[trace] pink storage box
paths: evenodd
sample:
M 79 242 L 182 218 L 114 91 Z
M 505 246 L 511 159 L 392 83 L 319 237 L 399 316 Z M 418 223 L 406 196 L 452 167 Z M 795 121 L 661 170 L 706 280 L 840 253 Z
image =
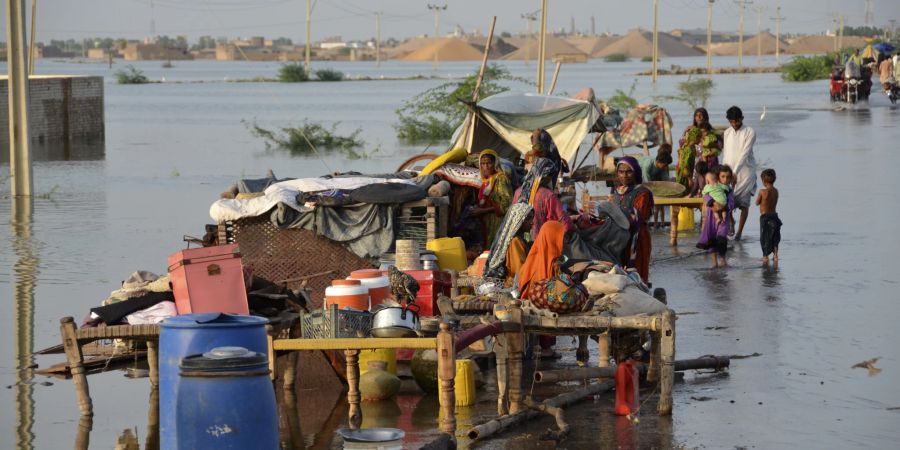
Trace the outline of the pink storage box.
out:
M 168 267 L 178 314 L 216 312 L 245 315 L 249 315 L 249 310 L 239 247 L 234 244 L 183 250 L 168 256 Z

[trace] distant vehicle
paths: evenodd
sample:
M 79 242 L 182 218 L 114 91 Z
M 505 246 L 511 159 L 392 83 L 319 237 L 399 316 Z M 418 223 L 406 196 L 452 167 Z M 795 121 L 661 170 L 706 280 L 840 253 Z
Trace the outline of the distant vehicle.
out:
M 897 101 L 900 96 L 900 84 L 897 79 L 892 79 L 889 83 L 885 83 L 883 86 L 885 95 L 886 95 L 892 104 L 896 104 Z
M 868 100 L 871 90 L 871 69 L 865 66 L 861 68 L 857 69 L 857 73 L 847 71 L 843 65 L 835 65 L 833 68 L 830 83 L 830 97 L 832 102 L 844 102 L 854 104 L 861 100 Z

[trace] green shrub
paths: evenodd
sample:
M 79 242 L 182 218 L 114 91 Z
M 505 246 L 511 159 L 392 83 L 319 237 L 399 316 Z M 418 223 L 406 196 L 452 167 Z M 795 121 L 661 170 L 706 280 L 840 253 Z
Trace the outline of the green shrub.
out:
M 653 60 L 652 56 L 646 56 L 641 58 L 641 62 L 652 62 Z M 659 60 L 661 59 L 657 58 L 657 62 L 661 61 Z
M 282 82 L 305 82 L 309 80 L 309 75 L 306 70 L 303 63 L 294 62 L 284 64 L 279 68 L 278 75 L 278 80 Z
M 627 93 L 620 89 L 616 89 L 615 93 L 607 100 L 607 104 L 612 107 L 621 111 L 624 111 L 632 108 L 636 106 L 638 102 L 634 97 L 634 94 L 636 89 L 637 79 L 635 79 L 630 87 L 629 92 Z
M 712 79 L 705 77 L 694 79 L 689 75 L 688 80 L 678 83 L 677 88 L 678 93 L 675 95 L 666 95 L 653 97 L 655 100 L 672 101 L 670 100 L 679 101 L 687 103 L 690 109 L 694 110 L 699 107 L 704 107 L 711 96 L 714 85 Z
M 608 62 L 627 62 L 629 59 L 627 55 L 623 54 L 612 54 L 605 57 L 605 61 Z
M 477 79 L 477 72 L 459 81 L 448 82 L 422 92 L 407 100 L 395 111 L 399 122 L 394 125 L 398 138 L 407 142 L 434 142 L 451 138 L 453 132 L 464 120 L 467 110 L 465 105 L 458 100 L 471 101 Z M 512 76 L 503 66 L 491 64 L 486 67 L 479 95 L 480 99 L 508 90 L 500 81 L 512 81 L 530 84 L 526 79 Z
M 344 77 L 343 73 L 334 69 L 327 68 L 315 71 L 316 78 L 320 81 L 342 81 Z
M 782 79 L 786 81 L 797 82 L 825 79 L 829 78 L 831 74 L 834 59 L 833 55 L 818 55 L 808 57 L 800 56 L 796 56 L 789 62 L 782 65 Z
M 271 130 L 260 127 L 256 123 L 248 124 L 248 128 L 254 136 L 264 139 L 267 149 L 275 148 L 289 150 L 292 154 L 305 155 L 315 153 L 317 149 L 341 151 L 348 154 L 357 155 L 352 149 L 363 145 L 365 143 L 357 137 L 362 133 L 362 129 L 358 128 L 349 135 L 339 135 L 336 130 L 339 123 L 334 123 L 329 129 L 321 124 L 305 120 L 299 127 L 285 127 L 278 130 Z
M 143 74 L 143 72 L 137 69 L 133 65 L 129 65 L 115 72 L 116 79 L 118 84 L 144 84 L 149 83 L 149 79 Z

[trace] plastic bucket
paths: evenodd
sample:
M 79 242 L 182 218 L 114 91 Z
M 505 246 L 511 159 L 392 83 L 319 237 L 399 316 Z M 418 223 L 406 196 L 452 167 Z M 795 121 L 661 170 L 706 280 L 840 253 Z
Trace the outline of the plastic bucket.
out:
M 362 311 L 368 311 L 371 305 L 368 287 L 363 286 L 359 280 L 333 280 L 332 285 L 326 288 L 325 293 L 325 301 L 324 306 L 327 307 L 332 304 L 336 305 L 341 309 L 350 308 Z
M 219 347 L 203 354 L 189 356 L 182 360 L 176 408 L 174 415 L 178 424 L 177 439 L 177 449 L 224 449 L 228 448 L 279 449 L 279 442 L 277 408 L 274 391 L 270 379 L 266 354 L 253 352 L 241 347 Z
M 216 347 L 231 346 L 243 347 L 255 352 L 267 354 L 268 346 L 265 326 L 269 320 L 260 317 L 232 315 L 219 313 L 180 315 L 166 319 L 161 323 L 159 343 L 159 402 L 161 411 L 174 411 L 180 379 L 179 374 L 179 366 L 183 357 L 204 352 Z M 160 418 L 160 442 L 163 449 L 175 448 L 177 428 L 177 422 L 174 414 L 164 414 Z
M 368 289 L 372 307 L 383 303 L 383 301 L 391 298 L 390 281 L 388 277 L 383 275 L 378 269 L 365 269 L 351 272 L 348 279 L 360 281 L 361 285 Z

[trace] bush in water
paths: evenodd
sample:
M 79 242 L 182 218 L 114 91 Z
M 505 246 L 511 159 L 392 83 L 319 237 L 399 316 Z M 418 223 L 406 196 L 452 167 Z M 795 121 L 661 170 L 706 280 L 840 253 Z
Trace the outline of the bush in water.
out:
M 674 95 L 666 95 L 653 97 L 655 100 L 672 101 L 670 100 L 679 101 L 687 103 L 690 109 L 694 110 L 699 107 L 704 107 L 711 96 L 715 84 L 710 78 L 702 77 L 694 80 L 690 75 L 687 80 L 682 82 L 678 83 L 677 88 L 678 94 Z
M 292 63 L 283 64 L 279 69 L 278 74 L 278 80 L 282 82 L 304 82 L 309 80 L 309 76 L 303 64 L 301 63 L 296 62 Z
M 319 123 L 305 120 L 299 127 L 285 127 L 278 130 L 271 130 L 258 126 L 255 122 L 246 125 L 254 136 L 264 139 L 267 148 L 278 148 L 285 149 L 294 154 L 309 154 L 314 152 L 319 148 L 330 150 L 339 150 L 351 156 L 355 155 L 352 149 L 365 143 L 357 137 L 362 133 L 362 129 L 358 128 L 348 135 L 339 135 L 336 130 L 339 123 L 334 123 L 329 129 Z
M 143 74 L 143 72 L 137 69 L 133 65 L 129 65 L 115 72 L 116 79 L 118 84 L 144 84 L 149 83 L 149 79 Z
M 344 77 L 343 73 L 334 69 L 327 68 L 315 71 L 316 78 L 320 81 L 342 81 Z
M 605 61 L 608 62 L 627 62 L 629 59 L 627 55 L 623 54 L 612 54 L 605 57 Z
M 798 82 L 825 79 L 829 78 L 831 74 L 834 59 L 833 55 L 818 55 L 809 57 L 801 56 L 796 56 L 789 62 L 782 65 L 782 79 L 786 81 Z

